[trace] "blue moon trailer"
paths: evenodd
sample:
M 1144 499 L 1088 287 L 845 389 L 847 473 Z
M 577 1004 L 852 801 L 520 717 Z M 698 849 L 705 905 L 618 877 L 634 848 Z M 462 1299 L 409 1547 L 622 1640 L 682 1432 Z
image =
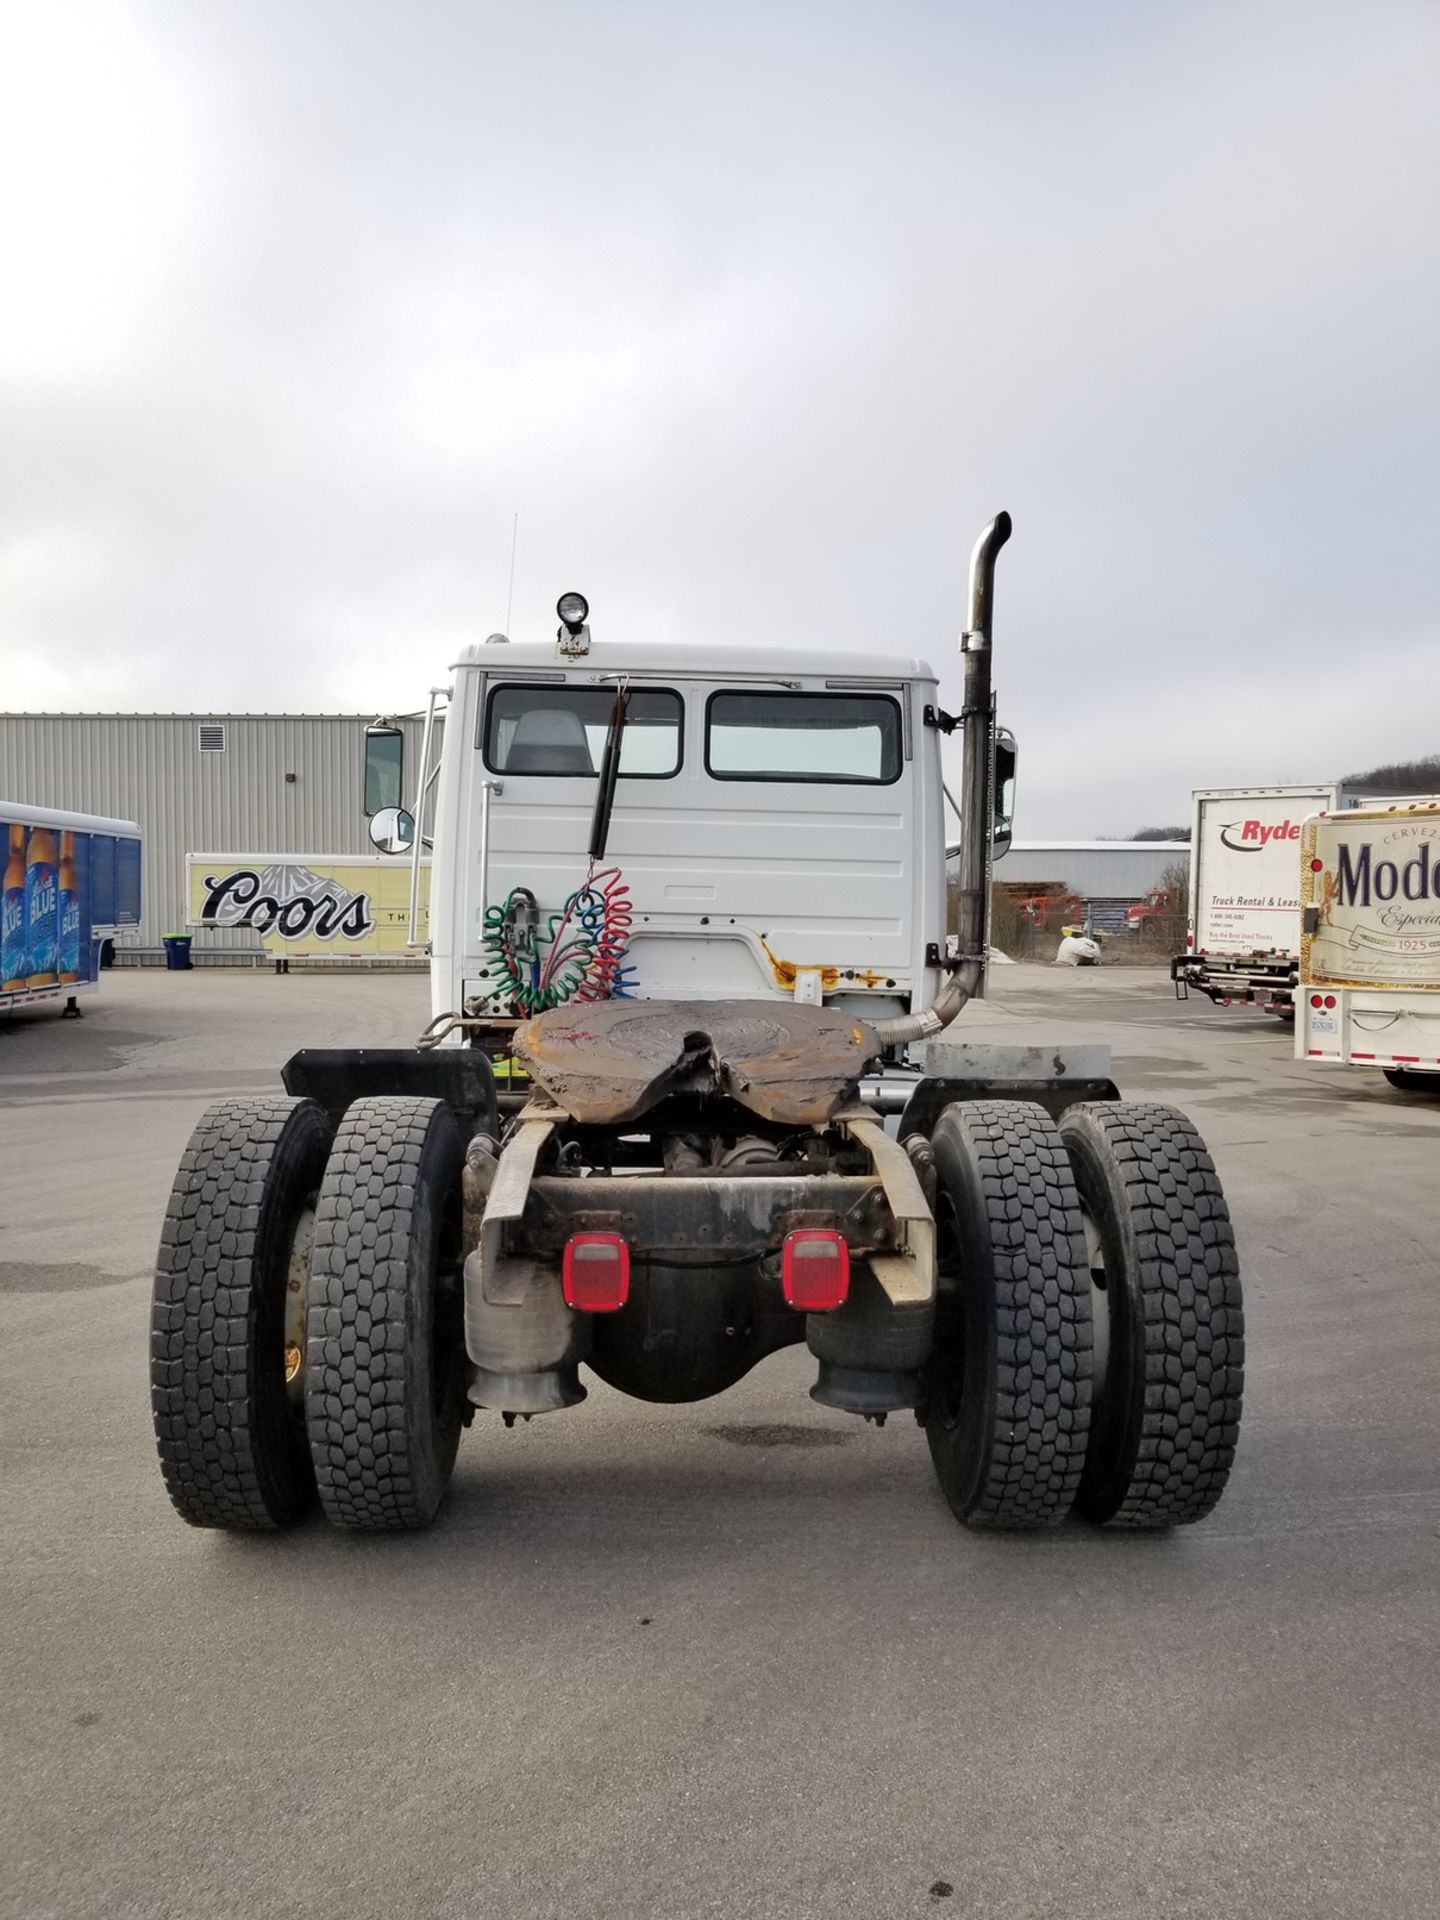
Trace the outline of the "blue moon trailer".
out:
M 0 800 L 0 847 L 4 853 L 3 897 L 0 901 L 0 1014 L 52 1000 L 77 1013 L 79 996 L 97 990 L 102 940 L 139 924 L 141 905 L 141 830 L 135 822 Z

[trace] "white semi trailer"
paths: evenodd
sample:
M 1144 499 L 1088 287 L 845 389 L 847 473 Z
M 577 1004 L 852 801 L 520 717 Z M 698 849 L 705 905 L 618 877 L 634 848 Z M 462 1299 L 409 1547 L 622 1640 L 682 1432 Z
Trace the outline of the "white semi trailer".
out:
M 1237 1444 L 1243 1373 L 1242 1307 L 1233 1236 L 1213 1162 L 1184 1114 L 1120 1100 L 1104 1062 L 1062 1047 L 987 1051 L 936 1041 L 985 982 L 988 868 L 1014 762 L 995 720 L 990 668 L 994 561 L 1011 528 L 1000 515 L 973 554 L 961 715 L 942 711 L 934 671 L 912 656 L 592 644 L 585 600 L 563 595 L 555 643 L 467 646 L 453 670 L 437 768 L 423 755 L 414 810 L 377 813 L 371 835 L 396 852 L 432 841 L 432 1023 L 413 1049 L 302 1051 L 283 1067 L 284 1095 L 226 1100 L 203 1117 L 180 1166 L 163 1231 L 154 1296 L 151 1385 L 161 1465 L 174 1505 L 192 1523 L 239 1529 L 284 1525 L 316 1499 L 335 1525 L 369 1531 L 423 1526 L 441 1503 L 462 1428 L 478 1416 L 511 1423 L 582 1402 L 581 1366 L 639 1399 L 686 1402 L 721 1391 L 782 1346 L 809 1348 L 817 1403 L 879 1422 L 903 1409 L 922 1423 L 943 1494 L 969 1526 L 1048 1527 L 1075 1510 L 1092 1521 L 1148 1530 L 1201 1519 L 1221 1497 Z M 941 741 L 953 729 L 963 740 L 958 938 L 948 947 Z
M 1312 814 L 1393 803 L 1332 782 L 1307 785 L 1197 790 L 1193 795 L 1186 950 L 1171 961 L 1171 976 L 1182 999 L 1193 988 L 1221 1006 L 1247 1006 L 1286 1017 L 1293 1016 L 1301 953 L 1300 844 L 1303 821 Z
M 1440 1092 L 1440 797 L 1349 811 L 1320 812 L 1304 821 L 1299 859 L 1302 922 L 1296 1051 L 1299 1058 L 1324 1065 L 1349 1065 L 1383 1072 L 1392 1085 L 1407 1091 Z
M 1298 965 L 1300 925 L 1298 850 L 1302 821 L 1310 812 L 1335 806 L 1339 789 L 1333 784 L 1302 786 L 1198 790 L 1193 796 L 1186 951 L 1172 960 L 1171 974 L 1181 998 L 1193 988 L 1221 1006 L 1246 1005 L 1281 1014 L 1291 1013 Z

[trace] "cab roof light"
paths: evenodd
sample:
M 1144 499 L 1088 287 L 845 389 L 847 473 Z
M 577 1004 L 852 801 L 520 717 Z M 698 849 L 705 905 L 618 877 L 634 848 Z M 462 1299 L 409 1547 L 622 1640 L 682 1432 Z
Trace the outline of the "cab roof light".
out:
M 578 634 L 588 618 L 589 607 L 586 598 L 578 592 L 568 592 L 561 595 L 557 603 L 557 615 L 568 632 L 573 635 Z
M 797 1311 L 822 1312 L 834 1310 L 846 1302 L 849 1286 L 849 1252 L 843 1236 L 837 1231 L 817 1229 L 798 1229 L 787 1235 L 782 1250 L 782 1286 L 786 1304 Z

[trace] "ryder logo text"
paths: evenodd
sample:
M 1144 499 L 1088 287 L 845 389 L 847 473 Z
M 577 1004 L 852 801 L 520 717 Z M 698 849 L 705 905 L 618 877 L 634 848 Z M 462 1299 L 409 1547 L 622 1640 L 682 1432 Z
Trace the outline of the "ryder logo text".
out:
M 1300 822 L 1287 819 L 1273 824 L 1266 824 L 1252 819 L 1224 824 L 1220 830 L 1220 837 L 1223 844 L 1231 850 L 1245 852 L 1259 852 L 1266 846 L 1278 841 L 1299 841 L 1301 834 Z

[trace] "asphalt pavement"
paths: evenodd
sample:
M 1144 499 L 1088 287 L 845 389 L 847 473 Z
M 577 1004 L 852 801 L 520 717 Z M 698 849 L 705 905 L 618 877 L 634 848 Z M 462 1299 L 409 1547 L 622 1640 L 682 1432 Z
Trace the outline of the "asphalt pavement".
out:
M 278 1064 L 299 1045 L 406 1043 L 427 1017 L 423 977 L 114 972 L 78 1023 L 38 1014 L 0 1026 L 0 1450 L 5 1482 L 0 1591 L 5 1769 L 0 1805 L 0 1913 L 32 1920 L 228 1920 L 229 1916 L 620 1919 L 895 1920 L 924 1915 L 1080 1920 L 1434 1916 L 1440 1880 L 1440 1104 L 1391 1091 L 1378 1075 L 1297 1064 L 1279 1022 L 1173 1000 L 1161 973 L 996 968 L 993 1001 L 963 1018 L 960 1038 L 1108 1040 L 1124 1094 L 1185 1106 L 1208 1137 L 1235 1213 L 1248 1304 L 1248 1394 L 1237 1469 L 1215 1515 L 1170 1537 L 1111 1537 L 1077 1524 L 1040 1539 L 967 1534 L 943 1505 L 920 1430 L 896 1417 L 882 1431 L 813 1404 L 804 1349 L 773 1356 L 727 1396 L 677 1409 L 626 1401 L 594 1381 L 585 1406 L 508 1430 L 482 1416 L 464 1439 L 451 1497 L 428 1535 L 345 1538 L 316 1521 L 282 1537 L 239 1539 L 189 1530 L 169 1508 L 155 1461 L 146 1389 L 149 1271 L 173 1169 L 196 1117 L 214 1097 L 278 1086 Z

